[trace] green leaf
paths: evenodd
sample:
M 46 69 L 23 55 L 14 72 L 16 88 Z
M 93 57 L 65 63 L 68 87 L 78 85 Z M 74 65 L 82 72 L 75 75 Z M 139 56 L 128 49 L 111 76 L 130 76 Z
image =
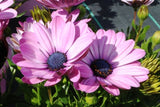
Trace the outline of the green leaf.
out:
M 138 41 L 139 42 L 143 41 L 144 40 L 146 36 L 146 32 L 149 30 L 150 26 L 148 25 L 146 26 L 145 26 L 139 36 Z
M 80 20 L 84 17 L 86 13 L 86 8 L 82 5 L 80 5 L 77 7 L 80 11 L 80 13 L 78 17 L 78 20 Z

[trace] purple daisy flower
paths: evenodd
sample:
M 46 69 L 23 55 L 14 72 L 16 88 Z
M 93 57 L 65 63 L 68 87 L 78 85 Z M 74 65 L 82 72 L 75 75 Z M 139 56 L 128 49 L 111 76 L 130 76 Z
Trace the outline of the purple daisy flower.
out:
M 129 5 L 132 5 L 134 7 L 140 7 L 142 5 L 149 5 L 155 1 L 153 0 L 120 0 L 123 2 Z
M 147 74 L 149 73 L 148 69 L 145 68 L 140 66 L 140 62 L 136 61 L 145 56 L 145 51 L 141 49 L 134 49 L 134 44 L 136 43 L 132 40 L 125 40 L 125 34 L 121 32 L 116 33 L 112 30 L 105 31 L 103 30 L 98 30 L 96 34 L 97 35 L 97 39 L 93 42 L 87 55 L 87 56 L 77 63 L 75 64 L 75 68 L 80 74 L 80 79 L 78 82 L 74 82 L 74 85 L 77 90 L 80 90 L 89 93 L 96 91 L 99 87 L 100 86 L 102 86 L 106 91 L 115 96 L 120 94 L 119 88 L 128 90 L 132 87 L 139 87 L 140 85 L 139 83 L 144 81 L 148 78 Z
M 19 66 L 21 67 L 21 71 L 24 76 L 22 79 L 25 83 L 34 84 L 39 83 L 43 81 L 46 81 L 44 85 L 47 86 L 51 86 L 57 84 L 61 79 L 61 78 L 65 73 L 70 72 L 70 69 L 72 69 L 72 63 L 74 63 L 78 60 L 84 56 L 90 45 L 95 37 L 94 33 L 92 32 L 86 32 L 80 31 L 81 26 L 80 24 L 76 24 L 71 21 L 67 21 L 67 22 L 61 17 L 60 16 L 56 16 L 48 25 L 48 27 L 38 22 L 31 25 L 32 30 L 28 32 L 24 32 L 20 41 L 20 53 L 17 54 L 13 56 L 13 62 Z M 77 81 L 79 76 L 78 74 L 71 77 L 70 78 L 71 81 Z M 83 23 L 82 25 L 86 24 L 87 27 L 87 23 Z M 79 33 L 82 32 L 84 33 Z

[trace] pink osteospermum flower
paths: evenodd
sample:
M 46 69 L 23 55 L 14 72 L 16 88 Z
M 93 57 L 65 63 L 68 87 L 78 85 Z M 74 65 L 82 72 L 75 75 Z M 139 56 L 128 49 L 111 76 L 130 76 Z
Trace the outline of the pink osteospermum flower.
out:
M 22 37 L 22 35 L 23 33 L 29 31 L 27 32 L 32 31 L 33 31 L 31 27 L 32 24 L 37 22 L 35 21 L 34 21 L 32 17 L 28 17 L 25 22 L 19 22 L 20 27 L 17 27 L 16 29 L 17 33 L 14 33 L 10 36 L 12 37 L 7 37 L 6 39 L 8 44 L 17 52 L 20 52 L 20 48 L 19 43 Z M 41 21 L 39 22 L 43 24 L 43 21 Z
M 36 23 L 32 24 L 32 30 L 34 31 L 28 32 L 24 32 L 21 40 L 20 41 L 20 52 L 22 53 L 19 53 L 13 56 L 13 62 L 22 68 L 21 71 L 24 76 L 22 80 L 26 83 L 30 84 L 34 84 L 39 83 L 46 80 L 45 85 L 46 86 L 51 86 L 56 84 L 60 81 L 62 76 L 67 72 L 69 72 L 69 69 L 72 69 L 72 63 L 73 63 L 80 59 L 85 54 L 88 49 L 94 38 L 94 33 L 90 32 L 91 33 L 81 33 L 85 35 L 78 34 L 80 33 L 79 29 L 78 29 L 80 25 L 76 25 L 72 22 L 71 21 L 65 22 L 60 16 L 56 16 L 51 22 L 48 27 L 48 28 L 40 23 Z M 74 82 L 75 78 L 76 74 L 75 76 L 69 78 Z
M 41 3 L 47 7 L 53 9 L 57 9 L 66 8 L 77 5 L 83 2 L 84 1 L 86 0 L 36 0 Z
M 134 44 L 136 43 L 132 40 L 125 40 L 125 34 L 121 32 L 116 33 L 112 30 L 105 31 L 103 30 L 98 30 L 96 34 L 97 35 L 97 39 L 95 40 L 91 46 L 87 56 L 77 63 L 75 64 L 75 68 L 80 74 L 80 79 L 78 82 L 74 82 L 74 87 L 78 90 L 85 91 L 83 92 L 90 93 L 95 91 L 100 87 L 98 86 L 102 86 L 105 90 L 111 94 L 116 96 L 120 94 L 119 88 L 128 90 L 132 87 L 139 87 L 140 85 L 139 83 L 144 81 L 148 79 L 147 73 L 148 74 L 149 72 L 147 68 L 141 67 L 140 62 L 136 61 L 145 56 L 145 51 L 141 49 L 134 49 Z
M 149 5 L 155 1 L 153 0 L 120 0 L 123 2 L 129 5 L 132 5 L 134 7 L 140 7 L 142 5 Z
M 15 2 L 12 0 L 0 0 L 0 20 L 5 20 L 13 18 L 17 16 L 17 11 L 11 8 L 8 8 Z

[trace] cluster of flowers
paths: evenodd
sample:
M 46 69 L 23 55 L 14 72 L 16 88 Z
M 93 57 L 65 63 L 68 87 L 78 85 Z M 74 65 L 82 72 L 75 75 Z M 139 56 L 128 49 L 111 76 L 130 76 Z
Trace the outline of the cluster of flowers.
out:
M 63 76 L 67 76 L 73 84 L 76 89 L 87 93 L 91 93 L 97 90 L 101 86 L 109 93 L 116 96 L 120 94 L 119 89 L 124 89 L 128 90 L 132 87 L 139 87 L 140 83 L 148 79 L 148 74 L 149 72 L 147 68 L 142 67 L 138 60 L 145 56 L 145 51 L 141 49 L 134 49 L 135 41 L 133 40 L 126 40 L 126 35 L 122 32 L 116 32 L 113 30 L 107 30 L 99 29 L 95 34 L 92 30 L 87 24 L 91 19 L 83 19 L 77 21 L 80 11 L 78 10 L 74 10 L 71 12 L 66 11 L 66 8 L 82 3 L 85 0 L 36 0 L 39 2 L 49 8 L 58 10 L 52 12 L 51 16 L 51 20 L 45 24 L 41 20 L 38 22 L 34 20 L 31 16 L 24 22 L 19 23 L 21 27 L 17 28 L 17 33 L 13 33 L 12 36 L 7 38 L 8 43 L 17 53 L 12 57 L 12 61 L 21 68 L 21 72 L 24 76 L 22 79 L 24 83 L 31 84 L 35 84 L 39 83 L 44 82 L 44 86 L 52 86 L 60 82 Z M 0 36 L 2 36 L 3 29 L 8 25 L 8 19 L 14 18 L 18 13 L 13 9 L 7 8 L 13 4 L 13 0 L 0 0 Z M 122 0 L 131 5 L 138 1 L 139 4 L 146 3 L 149 5 L 154 0 Z

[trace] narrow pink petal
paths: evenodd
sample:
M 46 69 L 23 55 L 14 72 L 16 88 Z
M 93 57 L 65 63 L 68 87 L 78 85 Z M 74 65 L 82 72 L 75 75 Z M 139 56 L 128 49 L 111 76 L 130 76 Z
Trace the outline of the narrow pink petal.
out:
M 99 84 L 96 78 L 97 77 L 89 77 L 91 78 L 83 79 L 79 84 L 79 88 L 82 92 L 83 91 L 87 93 L 91 93 L 95 91 L 99 88 Z
M 135 87 L 139 87 L 140 85 L 137 80 L 136 81 L 133 77 L 126 75 L 112 75 L 112 74 L 108 76 L 107 79 L 108 81 L 117 87 L 124 89 L 128 89 L 127 90 L 131 89 L 131 86 Z
M 148 79 L 148 75 L 144 75 L 140 76 L 134 76 L 135 79 L 139 82 L 143 82 L 147 80 Z
M 51 16 L 52 18 L 53 19 L 58 16 L 62 17 L 64 21 L 65 19 L 65 22 L 67 18 L 66 18 L 68 14 L 68 12 L 64 9 L 59 9 L 57 10 L 52 12 Z
M 16 17 L 17 15 L 17 11 L 13 9 L 10 8 L 5 10 L 1 12 L 0 13 L 0 20 L 10 19 Z
M 52 79 L 56 72 L 54 71 L 50 71 L 47 69 L 32 69 L 22 68 L 21 70 L 22 74 L 26 77 L 36 77 L 46 79 Z
M 150 71 L 146 68 L 139 66 L 127 65 L 123 65 L 125 66 L 118 67 L 113 70 L 112 74 L 121 75 L 129 75 L 134 76 L 143 75 L 147 75 L 149 72 Z
M 116 38 L 116 34 L 114 30 L 107 30 L 105 33 L 106 36 L 107 34 L 107 39 L 106 46 L 105 46 L 103 51 L 102 58 L 108 60 L 110 56 L 113 52 L 111 51 L 115 51 L 116 47 L 115 46 Z
M 60 29 L 62 30 L 60 36 L 57 37 L 57 40 L 58 44 L 56 48 L 56 50 L 61 52 L 66 53 L 73 43 L 75 39 L 75 25 L 71 22 L 69 22 L 65 24 L 63 28 L 64 29 Z
M 86 36 L 82 36 L 76 39 L 76 40 L 70 49 L 68 50 L 67 55 L 68 60 L 72 60 L 72 62 L 80 58 L 84 53 L 85 52 L 87 51 L 92 42 L 95 37 L 96 36 L 92 33 L 87 33 Z
M 118 32 L 117 34 L 116 32 L 116 39 L 117 37 L 116 41 L 115 46 L 116 47 L 123 43 L 126 39 L 125 34 L 122 32 Z
M 104 89 L 109 93 L 115 96 L 121 95 L 120 94 L 120 90 L 116 87 L 112 85 L 113 86 L 103 86 Z
M 16 66 L 17 65 L 21 67 L 33 68 L 42 69 L 47 68 L 49 66 L 47 64 L 35 63 L 31 61 L 27 60 L 23 60 L 23 61 L 16 62 Z
M 119 61 L 117 66 L 125 65 L 126 64 L 131 63 L 140 59 L 145 56 L 145 51 L 141 49 L 132 49 L 134 50 L 125 57 Z
M 54 43 L 55 47 L 58 47 L 59 44 L 58 41 L 61 41 L 57 39 L 61 37 L 60 33 L 61 35 L 61 32 L 64 32 L 62 30 L 65 24 L 65 21 L 59 16 L 58 16 L 54 18 L 49 25 L 50 28 L 52 32 L 52 40 Z
M 80 78 L 80 71 L 74 67 L 72 67 L 72 69 L 67 72 L 67 74 L 69 78 L 72 82 L 77 82 Z
M 106 79 L 99 77 L 97 77 L 97 79 L 101 85 L 102 86 L 108 86 L 111 85 L 109 86 L 113 85 Z
M 29 78 L 23 77 L 22 80 L 24 83 L 31 84 L 36 84 L 40 83 L 44 81 L 44 79 L 36 78 L 37 77 L 33 78 Z
M 98 45 L 98 40 L 96 38 L 96 41 L 95 39 L 90 47 L 90 52 L 91 52 L 94 59 L 99 59 L 100 57 L 99 49 L 101 46 Z M 103 47 L 103 44 L 102 45 Z M 101 48 L 101 49 L 102 49 L 103 48 Z
M 44 86 L 52 86 L 56 84 L 61 81 L 61 77 L 55 77 L 55 78 L 48 80 L 45 82 Z

